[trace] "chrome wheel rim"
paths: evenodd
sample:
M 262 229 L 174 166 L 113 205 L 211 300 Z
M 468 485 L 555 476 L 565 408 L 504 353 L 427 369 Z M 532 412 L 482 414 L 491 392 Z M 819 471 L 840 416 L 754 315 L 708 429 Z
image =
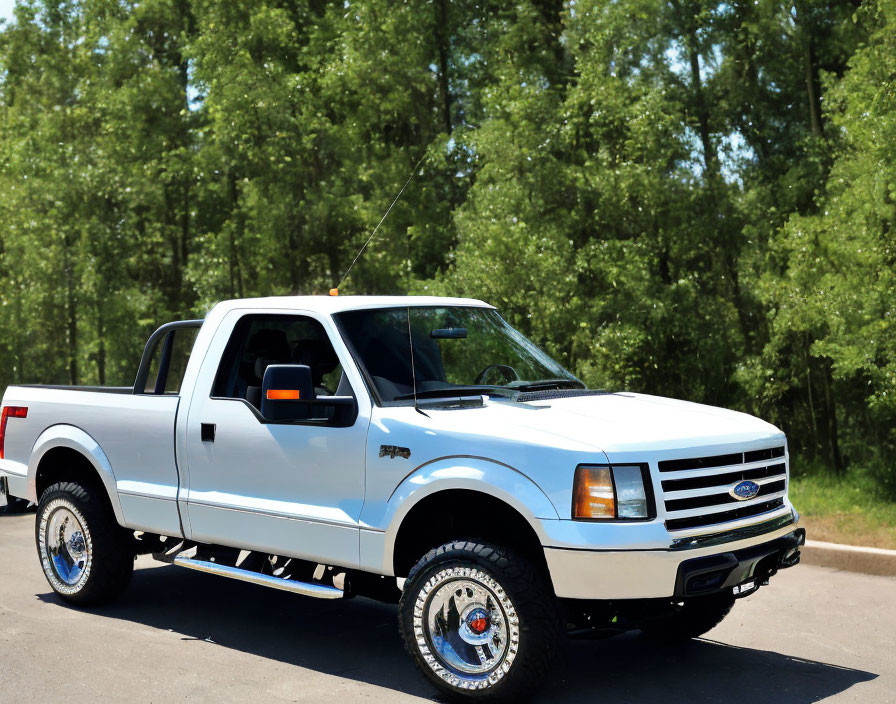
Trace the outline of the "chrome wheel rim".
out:
M 509 671 L 518 650 L 520 633 L 518 616 L 511 601 L 498 582 L 486 573 L 472 567 L 456 567 L 443 570 L 432 576 L 423 587 L 416 602 L 414 624 L 417 643 L 424 660 L 437 675 L 453 686 L 464 689 L 478 689 L 493 686 Z
M 74 506 L 60 498 L 50 503 L 42 514 L 39 535 L 39 545 L 42 567 L 55 590 L 68 595 L 77 592 L 85 582 L 92 566 L 92 540 L 83 517 Z

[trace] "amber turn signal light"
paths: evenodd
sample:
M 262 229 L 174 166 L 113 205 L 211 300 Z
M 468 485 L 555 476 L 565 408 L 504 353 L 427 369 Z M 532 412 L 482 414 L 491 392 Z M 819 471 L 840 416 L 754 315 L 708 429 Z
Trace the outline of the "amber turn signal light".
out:
M 266 393 L 266 398 L 269 400 L 300 400 L 300 390 L 279 390 L 269 389 Z
M 574 481 L 572 507 L 572 519 L 616 519 L 616 501 L 611 469 L 606 466 L 580 466 L 576 469 Z

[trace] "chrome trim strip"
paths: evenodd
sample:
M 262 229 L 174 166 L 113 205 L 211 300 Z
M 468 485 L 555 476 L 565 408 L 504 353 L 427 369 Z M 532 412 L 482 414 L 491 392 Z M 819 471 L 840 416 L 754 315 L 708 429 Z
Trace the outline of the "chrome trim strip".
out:
M 667 481 L 681 479 L 710 477 L 724 474 L 748 471 L 781 465 L 787 466 L 787 455 L 769 460 L 757 461 L 741 464 L 728 465 L 716 467 L 685 470 L 665 471 L 660 471 L 659 478 L 662 481 Z
M 787 492 L 786 488 L 774 493 L 757 496 L 753 498 L 739 501 L 735 503 L 720 503 L 709 506 L 690 509 L 666 510 L 665 520 L 667 521 L 685 518 L 710 518 L 714 515 L 738 509 L 747 508 L 780 498 L 785 497 Z M 724 521 L 716 521 L 715 524 L 724 523 Z M 708 522 L 702 525 L 714 525 Z M 672 530 L 687 530 L 673 528 Z
M 785 515 L 794 509 L 784 501 L 780 506 L 764 512 L 741 518 L 718 522 L 690 528 L 675 529 L 668 532 L 670 538 L 688 538 L 712 535 L 728 530 L 732 530 L 753 525 Z
M 173 564 L 177 566 L 215 575 L 227 577 L 254 584 L 273 588 L 312 597 L 326 599 L 336 599 L 344 597 L 344 592 L 334 587 L 291 580 L 265 575 L 259 573 L 200 560 L 178 556 L 174 559 Z
M 176 497 L 171 497 L 124 490 L 119 489 L 117 493 L 121 496 L 124 496 L 147 499 L 157 500 L 171 502 L 176 502 Z
M 762 535 L 796 523 L 798 518 L 792 510 L 789 514 L 764 522 L 722 532 L 677 539 L 672 541 L 669 549 L 673 551 L 694 549 L 714 546 L 737 541 Z
M 744 481 L 752 481 L 760 486 L 786 480 L 786 475 L 783 473 L 768 477 L 749 480 L 740 480 L 723 484 L 714 485 L 697 489 L 676 490 L 664 491 L 664 495 L 665 501 L 675 500 L 717 495 L 721 497 L 725 496 L 732 487 L 737 485 Z

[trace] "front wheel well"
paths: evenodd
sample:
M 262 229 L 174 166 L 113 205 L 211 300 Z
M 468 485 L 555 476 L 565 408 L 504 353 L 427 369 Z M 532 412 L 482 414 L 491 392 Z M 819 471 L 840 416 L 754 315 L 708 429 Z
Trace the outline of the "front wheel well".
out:
M 510 549 L 533 560 L 537 564 L 547 570 L 543 547 L 535 531 L 527 519 L 514 508 L 500 499 L 479 491 L 457 489 L 439 491 L 419 501 L 404 518 L 397 533 L 393 553 L 393 569 L 396 577 L 407 577 L 410 570 L 428 551 L 452 540 L 463 539 L 489 543 Z

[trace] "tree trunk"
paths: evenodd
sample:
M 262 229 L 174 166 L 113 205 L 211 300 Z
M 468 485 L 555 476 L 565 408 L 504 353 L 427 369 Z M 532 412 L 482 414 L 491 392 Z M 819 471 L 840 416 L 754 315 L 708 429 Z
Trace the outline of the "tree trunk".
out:
M 819 69 L 815 52 L 814 24 L 809 3 L 793 0 L 791 13 L 794 22 L 799 28 L 798 38 L 802 45 L 804 74 L 810 131 L 815 136 L 820 136 L 822 128 Z
M 699 132 L 703 153 L 706 176 L 714 176 L 718 170 L 717 166 L 718 162 L 717 154 L 711 139 L 709 114 L 703 91 L 699 60 L 699 49 L 696 23 L 692 23 L 689 28 L 688 35 L 688 47 L 695 109 L 697 113 Z
M 227 228 L 228 236 L 228 262 L 229 284 L 229 298 L 243 297 L 243 286 L 240 259 L 240 244 L 243 238 L 245 225 L 244 220 L 244 215 L 239 203 L 238 176 L 229 168 L 227 173 L 228 187 L 228 211 L 230 223 Z
M 293 199 L 293 208 L 295 213 L 294 224 L 287 229 L 287 250 L 285 254 L 288 265 L 289 282 L 290 286 L 289 290 L 291 295 L 300 295 L 302 278 L 300 270 L 300 264 L 307 264 L 304 258 L 300 256 L 301 250 L 299 245 L 300 239 L 300 233 L 302 226 L 302 218 L 300 208 L 296 198 Z
M 450 90 L 449 69 L 448 65 L 450 48 L 449 44 L 450 38 L 448 32 L 448 0 L 436 0 L 436 34 L 438 49 L 438 61 L 439 73 L 438 78 L 442 117 L 446 133 L 450 135 L 452 131 L 452 98 Z
M 834 469 L 837 474 L 842 474 L 844 470 L 844 466 L 839 446 L 837 414 L 836 403 L 832 391 L 832 385 L 833 383 L 830 360 L 825 360 L 823 366 L 823 377 L 826 402 L 828 413 L 828 433 L 830 445 L 831 462 Z
M 183 282 L 182 273 L 187 264 L 188 254 L 188 245 L 190 237 L 190 206 L 191 184 L 187 175 L 184 182 L 182 195 L 180 231 L 179 244 L 181 267 L 181 276 L 178 282 L 181 294 L 179 297 L 181 307 L 180 314 L 185 316 L 187 312 L 186 308 L 188 304 L 183 293 Z
M 743 66 L 742 78 L 745 83 L 746 90 L 742 91 L 741 111 L 745 118 L 739 129 L 755 149 L 762 164 L 768 163 L 769 147 L 765 134 L 765 111 L 760 102 L 762 94 L 759 79 L 759 72 L 756 61 L 757 44 L 750 32 L 744 26 L 754 20 L 756 13 L 751 2 L 737 3 L 738 23 L 735 31 L 738 56 L 735 61 Z
M 106 384 L 106 359 L 105 336 L 105 323 L 102 304 L 100 300 L 101 293 L 97 296 L 96 309 L 97 332 L 98 346 L 96 358 L 98 383 L 102 386 Z
M 63 243 L 63 262 L 66 290 L 67 338 L 68 348 L 69 383 L 76 386 L 79 382 L 77 355 L 77 318 L 76 295 L 73 266 L 69 253 L 70 243 L 67 235 Z
M 566 85 L 568 81 L 567 72 L 568 57 L 566 44 L 563 40 L 564 31 L 563 14 L 565 7 L 563 0 L 536 0 L 533 4 L 537 7 L 547 32 L 545 41 L 553 56 L 553 65 L 544 67 L 547 78 L 554 85 Z
M 819 95 L 818 67 L 815 60 L 813 43 L 811 35 L 808 35 L 805 40 L 804 56 L 805 70 L 805 78 L 809 113 L 810 129 L 813 135 L 820 136 L 821 132 L 821 109 Z
M 163 211 L 165 236 L 171 259 L 170 266 L 164 268 L 164 296 L 168 310 L 172 315 L 179 309 L 182 276 L 181 271 L 179 223 L 177 208 L 178 199 L 177 194 L 172 192 L 175 188 L 174 184 L 166 184 L 163 189 L 164 195 L 164 207 Z
M 807 390 L 810 415 L 813 436 L 812 439 L 812 446 L 817 451 L 819 444 L 819 438 L 817 418 L 815 407 L 812 380 L 811 358 L 809 352 L 809 347 L 808 334 L 804 338 L 804 360 L 806 367 Z
M 14 333 L 14 340 L 16 363 L 16 373 L 14 378 L 16 383 L 24 383 L 25 379 L 25 358 L 24 341 L 23 339 L 25 330 L 24 319 L 22 308 L 22 296 L 18 295 L 13 297 L 15 329 Z

